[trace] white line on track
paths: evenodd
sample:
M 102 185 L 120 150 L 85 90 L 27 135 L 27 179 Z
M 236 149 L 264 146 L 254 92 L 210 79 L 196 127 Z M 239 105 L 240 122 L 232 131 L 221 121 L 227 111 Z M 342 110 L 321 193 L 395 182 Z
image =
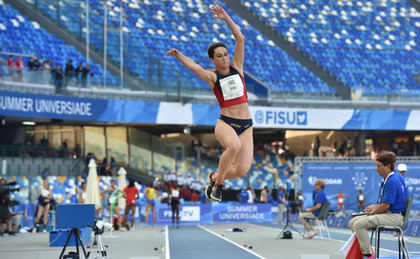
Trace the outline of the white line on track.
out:
M 242 249 L 245 251 L 250 253 L 259 258 L 264 259 L 268 259 L 254 252 L 249 250 L 225 237 L 220 235 L 215 232 L 212 231 L 200 225 L 196 225 L 200 228 L 216 236 Z
M 274 227 L 264 226 L 249 223 L 243 223 L 250 226 L 264 228 L 277 231 L 277 232 L 282 230 L 279 229 Z M 332 232 L 343 234 L 349 234 L 350 237 L 350 233 L 342 231 L 338 231 L 329 229 L 331 233 Z M 398 254 L 398 251 L 395 251 L 383 248 L 380 248 L 381 251 L 384 251 Z M 331 240 L 343 243 L 343 245 L 346 241 L 331 238 L 330 240 Z M 418 244 L 418 242 L 410 242 L 413 243 Z M 387 239 L 391 240 L 392 239 L 386 238 Z M 318 238 L 320 237 L 316 237 L 314 238 Z M 293 232 L 295 232 L 294 230 Z M 411 255 L 411 252 L 410 253 Z
M 165 259 L 170 259 L 170 255 L 169 240 L 168 226 L 166 224 L 165 229 Z

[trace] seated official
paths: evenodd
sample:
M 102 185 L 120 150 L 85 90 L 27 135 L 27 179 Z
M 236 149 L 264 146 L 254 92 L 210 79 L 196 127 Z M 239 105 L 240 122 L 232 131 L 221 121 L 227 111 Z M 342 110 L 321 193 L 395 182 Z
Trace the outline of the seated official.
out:
M 364 210 L 370 214 L 367 215 L 359 216 L 352 219 L 349 223 L 351 230 L 356 233 L 360 246 L 360 248 L 364 258 L 369 258 L 372 254 L 369 237 L 368 236 L 368 230 L 373 229 L 380 225 L 395 226 L 401 226 L 404 220 L 406 209 L 406 200 L 408 196 L 407 191 L 409 190 L 404 188 L 404 184 L 393 171 L 396 163 L 396 157 L 394 153 L 387 151 L 382 151 L 376 156 L 375 163 L 376 169 L 379 175 L 384 178 L 381 187 L 378 202 L 376 205 L 370 205 Z
M 307 232 L 306 236 L 303 238 L 310 239 L 317 235 L 318 233 L 314 231 L 314 229 L 310 222 L 307 220 L 305 220 L 305 218 L 310 217 L 317 217 L 320 213 L 322 205 L 326 202 L 328 202 L 327 195 L 326 191 L 324 189 L 326 185 L 324 180 L 320 179 L 315 180 L 314 190 L 316 191 L 314 197 L 314 206 L 311 208 L 307 208 L 304 212 L 299 215 L 299 219 L 305 228 L 306 228 Z

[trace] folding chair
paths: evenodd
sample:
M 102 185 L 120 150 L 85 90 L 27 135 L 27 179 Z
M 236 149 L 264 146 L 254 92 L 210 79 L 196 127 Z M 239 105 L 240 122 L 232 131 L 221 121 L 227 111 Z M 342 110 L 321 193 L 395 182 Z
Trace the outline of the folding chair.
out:
M 323 238 L 323 234 L 321 230 L 321 228 L 323 225 L 326 229 L 328 236 L 329 239 L 330 237 L 330 235 L 326 220 L 329 208 L 331 203 L 329 202 L 327 202 L 322 205 L 320 213 L 317 217 L 305 217 L 304 235 L 305 237 L 306 231 L 306 222 L 311 219 L 314 219 L 318 228 L 318 231 L 321 236 L 321 238 Z
M 380 225 L 376 228 L 372 230 L 371 239 L 371 243 L 372 245 L 372 240 L 375 232 L 376 232 L 375 239 L 375 258 L 377 259 L 379 258 L 380 246 L 380 233 L 383 231 L 393 231 L 397 232 L 399 252 L 399 258 L 401 258 L 401 251 L 403 256 L 402 258 L 406 258 L 410 259 L 408 249 L 405 242 L 404 237 L 403 231 L 407 229 L 409 221 L 409 216 L 411 208 L 412 201 L 414 197 L 413 193 L 406 201 L 406 211 L 403 223 L 402 223 L 401 227 Z

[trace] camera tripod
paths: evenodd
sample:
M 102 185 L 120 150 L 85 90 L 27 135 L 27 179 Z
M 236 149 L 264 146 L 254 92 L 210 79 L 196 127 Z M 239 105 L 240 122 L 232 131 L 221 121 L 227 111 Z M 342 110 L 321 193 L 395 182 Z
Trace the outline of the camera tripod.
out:
M 89 252 L 87 253 L 87 257 L 89 257 L 95 244 L 96 244 L 97 249 L 96 253 L 100 253 L 102 258 L 105 259 L 107 258 L 107 254 L 105 249 L 105 245 L 104 244 L 101 236 L 104 232 L 104 228 L 101 229 L 96 226 L 94 227 L 90 225 L 87 226 L 91 227 L 94 231 L 94 236 L 87 248 L 89 248 Z
M 82 240 L 80 236 L 80 230 L 76 228 L 73 228 L 70 232 L 68 236 L 65 244 L 61 253 L 59 257 L 59 259 L 61 259 L 67 247 L 69 241 L 72 235 L 74 235 L 75 239 L 76 249 L 76 253 L 72 252 L 71 252 L 67 255 L 64 256 L 64 258 L 80 258 L 79 253 L 79 241 L 83 252 L 83 253 L 86 259 L 88 258 L 86 254 L 86 253 Z
M 276 238 L 276 239 L 280 239 L 281 238 L 283 233 L 289 228 L 290 228 L 302 236 L 304 236 L 295 228 L 294 228 L 290 220 L 289 215 L 289 204 L 286 204 L 286 223 L 283 229 Z M 286 196 L 286 201 L 287 199 L 287 194 Z

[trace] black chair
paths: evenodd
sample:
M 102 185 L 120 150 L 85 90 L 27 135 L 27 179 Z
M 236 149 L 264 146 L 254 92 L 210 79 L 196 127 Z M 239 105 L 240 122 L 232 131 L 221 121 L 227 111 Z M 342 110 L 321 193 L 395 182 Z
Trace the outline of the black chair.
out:
M 314 219 L 318 228 L 318 231 L 321 236 L 321 238 L 323 238 L 323 234 L 321 230 L 321 227 L 324 226 L 327 232 L 328 236 L 329 239 L 330 237 L 330 235 L 326 220 L 328 214 L 328 210 L 330 206 L 331 203 L 329 202 L 325 202 L 322 206 L 319 215 L 316 217 L 305 217 L 304 235 L 305 237 L 306 231 L 306 222 L 311 219 Z
M 415 195 L 411 195 L 406 201 L 406 211 L 403 223 L 400 227 L 394 226 L 390 226 L 380 225 L 376 227 L 378 228 L 372 229 L 371 239 L 371 243 L 372 245 L 372 240 L 375 232 L 376 232 L 375 239 L 375 258 L 379 259 L 380 245 L 380 233 L 383 231 L 393 231 L 397 233 L 398 240 L 399 254 L 399 258 L 401 258 L 401 253 L 403 256 L 402 258 L 406 258 L 410 259 L 408 249 L 405 242 L 404 237 L 403 231 L 407 229 L 409 221 L 409 216 L 411 208 L 412 201 Z

